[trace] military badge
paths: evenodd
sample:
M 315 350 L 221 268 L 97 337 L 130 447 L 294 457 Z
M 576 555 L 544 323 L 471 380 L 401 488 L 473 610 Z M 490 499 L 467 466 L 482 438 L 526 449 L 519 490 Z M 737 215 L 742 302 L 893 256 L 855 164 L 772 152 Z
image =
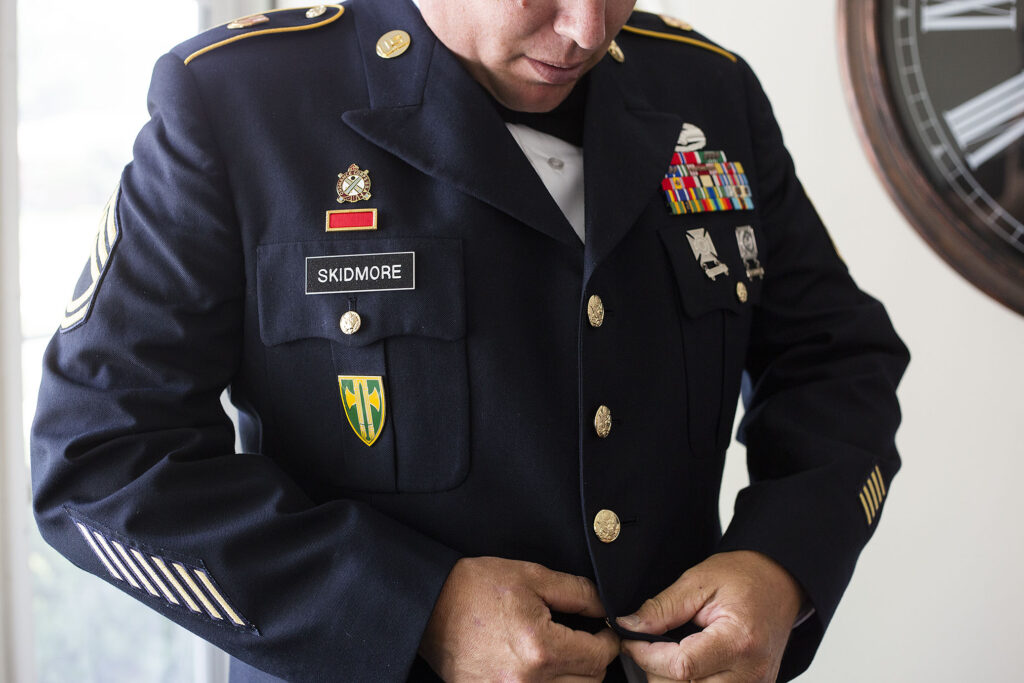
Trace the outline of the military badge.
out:
M 706 229 L 693 229 L 686 232 L 691 248 L 698 263 L 708 278 L 714 281 L 721 275 L 728 275 L 729 271 L 728 267 L 719 260 L 716 248 Z
M 371 183 L 368 171 L 362 170 L 355 164 L 351 164 L 345 173 L 339 173 L 336 188 L 338 196 L 337 203 L 352 203 L 369 199 L 371 195 L 370 191 Z
M 383 378 L 379 376 L 339 376 L 338 378 L 343 408 L 349 423 L 358 438 L 368 446 L 372 446 L 379 437 L 384 425 L 386 409 Z
M 751 226 L 741 226 L 736 229 L 736 236 L 741 257 L 745 265 L 747 278 L 751 280 L 755 278 L 763 278 L 765 272 L 759 261 L 759 252 L 755 234 Z
M 697 213 L 754 209 L 751 189 L 743 167 L 739 162 L 729 162 L 724 152 L 704 150 L 700 151 L 677 151 L 673 154 L 670 167 L 662 182 L 662 186 L 670 212 L 674 215 Z M 686 134 L 686 127 L 680 137 L 680 141 L 686 140 L 688 144 L 697 144 L 696 134 Z
M 355 209 L 326 211 L 326 232 L 340 231 L 377 230 L 377 208 L 361 210 Z
M 706 136 L 702 130 L 693 124 L 688 123 L 684 123 L 675 147 L 675 151 L 680 153 L 685 152 L 698 151 L 702 149 L 706 146 Z

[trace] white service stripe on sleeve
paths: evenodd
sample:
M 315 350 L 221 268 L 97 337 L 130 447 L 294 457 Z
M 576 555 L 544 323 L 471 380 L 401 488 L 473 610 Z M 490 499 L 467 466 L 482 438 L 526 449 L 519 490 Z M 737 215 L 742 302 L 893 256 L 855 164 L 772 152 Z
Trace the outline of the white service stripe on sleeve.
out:
M 111 576 L 120 581 L 123 580 L 114 567 L 101 550 L 92 537 L 89 529 L 82 524 L 75 522 L 77 527 L 87 543 L 111 575 Z
M 240 626 L 245 626 L 246 622 L 234 611 L 214 585 L 206 572 L 197 569 L 193 572 L 199 579 L 210 594 L 233 622 Z
M 111 548 L 106 539 L 100 534 L 94 531 L 93 535 L 105 552 L 127 581 L 134 589 L 142 589 L 139 584 L 125 567 Z
M 193 592 L 207 610 L 211 617 L 218 620 L 223 620 L 223 617 L 217 610 L 195 582 L 185 567 L 180 563 L 172 562 L 173 567 Z
M 137 550 L 133 548 L 130 550 L 135 559 L 137 564 L 141 566 L 149 576 L 152 581 L 164 596 L 166 600 L 175 605 L 180 605 L 179 601 L 165 584 L 147 561 L 144 555 Z
M 154 596 L 158 597 L 160 596 L 143 573 L 136 565 L 131 558 L 128 553 L 122 545 L 116 541 L 111 541 L 112 545 L 121 556 L 125 564 L 139 580 L 148 593 Z
M 173 574 L 166 565 L 162 559 L 152 555 L 151 558 L 171 585 L 177 592 L 185 602 L 188 607 L 193 611 L 199 613 L 202 611 L 198 605 L 181 585 Z

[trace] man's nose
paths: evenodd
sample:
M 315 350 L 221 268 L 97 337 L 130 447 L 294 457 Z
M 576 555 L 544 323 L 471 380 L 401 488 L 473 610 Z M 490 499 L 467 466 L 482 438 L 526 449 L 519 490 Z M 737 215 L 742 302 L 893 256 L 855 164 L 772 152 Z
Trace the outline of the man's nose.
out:
M 564 0 L 556 17 L 554 29 L 558 34 L 571 39 L 582 48 L 590 50 L 600 47 L 606 37 L 605 14 L 605 0 Z

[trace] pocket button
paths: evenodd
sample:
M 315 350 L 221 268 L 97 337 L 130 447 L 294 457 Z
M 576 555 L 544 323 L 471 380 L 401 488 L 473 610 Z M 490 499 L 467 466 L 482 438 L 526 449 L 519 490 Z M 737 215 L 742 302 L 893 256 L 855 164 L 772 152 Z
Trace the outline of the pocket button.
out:
M 341 317 L 339 325 L 342 332 L 346 335 L 352 335 L 359 331 L 361 324 L 361 316 L 354 311 L 348 311 Z

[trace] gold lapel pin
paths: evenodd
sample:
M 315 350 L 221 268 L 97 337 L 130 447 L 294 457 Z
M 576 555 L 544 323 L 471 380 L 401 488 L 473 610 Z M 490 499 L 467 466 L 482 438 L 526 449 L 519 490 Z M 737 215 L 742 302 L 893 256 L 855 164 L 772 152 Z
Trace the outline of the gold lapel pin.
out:
M 409 34 L 402 30 L 392 30 L 380 37 L 376 45 L 376 52 L 379 57 L 386 59 L 393 59 L 405 53 L 411 44 L 411 38 Z
M 616 62 L 621 63 L 625 62 L 625 56 L 623 51 L 613 39 L 609 46 L 608 51 L 611 56 Z

